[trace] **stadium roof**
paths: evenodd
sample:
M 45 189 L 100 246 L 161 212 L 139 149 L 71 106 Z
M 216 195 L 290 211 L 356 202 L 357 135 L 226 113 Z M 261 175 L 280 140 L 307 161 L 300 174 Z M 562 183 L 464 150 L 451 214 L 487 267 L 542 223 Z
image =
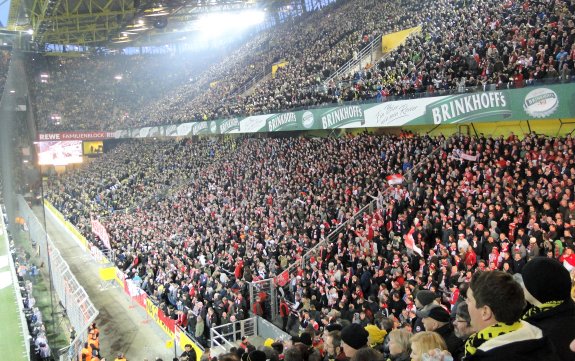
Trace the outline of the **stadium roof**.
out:
M 32 34 L 34 42 L 38 44 L 86 45 L 95 46 L 137 46 L 159 44 L 158 39 L 165 41 L 165 35 L 193 31 L 189 25 L 199 18 L 203 14 L 210 12 L 236 11 L 250 9 L 274 11 L 291 2 L 284 0 L 11 0 L 8 30 L 26 31 Z

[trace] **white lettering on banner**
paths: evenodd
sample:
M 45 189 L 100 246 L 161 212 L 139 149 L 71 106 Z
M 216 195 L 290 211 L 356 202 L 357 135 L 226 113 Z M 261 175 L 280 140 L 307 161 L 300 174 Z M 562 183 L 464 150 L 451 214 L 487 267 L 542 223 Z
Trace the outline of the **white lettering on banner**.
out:
M 267 123 L 267 119 L 269 119 L 277 114 L 268 114 L 265 115 L 250 116 L 241 120 L 240 124 L 241 132 L 244 133 L 253 133 L 258 132 L 263 130 Z
M 475 156 L 465 153 L 461 153 L 459 158 L 470 161 L 475 161 L 477 160 L 477 156 Z
M 239 120 L 237 118 L 234 118 L 226 120 L 221 124 L 220 129 L 220 130 L 222 134 L 226 133 L 230 130 L 234 128 L 237 128 L 239 131 L 240 124 Z
M 440 96 L 442 97 L 424 98 L 416 100 L 410 100 L 392 101 L 379 104 L 364 111 L 365 117 L 365 127 L 371 127 L 394 126 L 400 126 L 421 117 L 425 115 L 427 105 L 447 97 L 445 96 Z
M 488 92 L 490 93 L 473 94 L 473 95 L 456 98 L 448 102 L 432 108 L 431 110 L 434 122 L 434 124 L 438 124 L 460 116 L 472 112 L 489 108 L 501 108 L 507 106 L 507 101 L 503 92 Z
M 323 129 L 327 129 L 331 128 L 335 126 L 336 127 L 341 123 L 354 119 L 355 120 L 363 120 L 364 113 L 362 108 L 358 106 L 350 106 L 337 109 L 321 117 Z
M 67 132 L 63 133 L 48 133 L 38 134 L 38 140 L 91 140 L 89 139 L 98 140 L 116 138 L 116 133 L 108 132 Z
M 60 140 L 60 134 L 56 133 L 52 133 L 54 134 L 39 134 L 39 140 Z
M 179 136 L 184 136 L 188 135 L 191 131 L 192 129 L 193 123 L 185 123 L 183 124 L 182 124 L 177 127 L 177 132 L 175 133 Z
M 144 138 L 149 136 L 151 127 L 143 127 L 145 128 L 140 128 L 139 134 L 135 134 L 135 136 L 140 138 Z
M 281 114 L 276 117 L 269 120 L 269 131 L 272 131 L 276 130 L 281 127 L 290 124 L 295 124 L 296 122 L 296 117 L 295 113 L 289 112 L 291 113 L 287 113 Z
M 201 131 L 209 129 L 208 128 L 208 123 L 206 122 L 200 122 L 193 125 L 193 135 L 196 135 L 200 133 Z

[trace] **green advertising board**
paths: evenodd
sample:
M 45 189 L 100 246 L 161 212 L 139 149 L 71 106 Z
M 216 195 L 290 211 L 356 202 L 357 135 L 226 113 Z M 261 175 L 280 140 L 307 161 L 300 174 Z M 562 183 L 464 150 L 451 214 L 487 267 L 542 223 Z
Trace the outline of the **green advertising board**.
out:
M 132 138 L 162 136 L 187 136 L 292 131 L 319 130 L 326 129 L 394 127 L 422 125 L 461 124 L 476 122 L 517 121 L 535 119 L 575 118 L 575 83 L 569 83 L 493 91 L 470 93 L 356 105 L 344 105 L 333 107 L 235 118 L 156 127 L 148 127 L 116 132 L 116 138 Z

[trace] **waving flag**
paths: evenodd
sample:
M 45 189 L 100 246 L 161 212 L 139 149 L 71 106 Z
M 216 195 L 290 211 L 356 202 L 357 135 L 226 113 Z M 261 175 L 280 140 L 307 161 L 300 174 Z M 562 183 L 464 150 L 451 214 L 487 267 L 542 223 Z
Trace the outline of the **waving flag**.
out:
M 386 177 L 386 179 L 389 185 L 395 185 L 402 184 L 403 182 L 403 176 L 400 174 L 394 174 Z

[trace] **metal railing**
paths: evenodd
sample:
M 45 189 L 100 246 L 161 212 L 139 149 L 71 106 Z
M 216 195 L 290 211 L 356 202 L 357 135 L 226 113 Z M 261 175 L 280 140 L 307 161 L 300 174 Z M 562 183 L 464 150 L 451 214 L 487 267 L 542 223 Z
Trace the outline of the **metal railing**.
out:
M 242 95 L 252 87 L 264 78 L 270 73 L 263 69 L 255 75 L 245 83 L 237 88 L 235 89 L 227 95 L 227 99 L 232 98 L 239 95 Z M 271 73 L 271 68 L 270 71 Z
M 25 219 L 28 226 L 30 238 L 39 246 L 39 256 L 41 260 L 49 269 L 50 278 L 53 288 L 65 310 L 71 325 L 77 331 L 77 336 L 70 346 L 68 353 L 70 359 L 79 353 L 82 347 L 83 342 L 87 339 L 89 325 L 95 320 L 98 315 L 98 311 L 90 299 L 87 293 L 77 280 L 59 251 L 54 245 L 44 228 L 23 197 L 18 194 L 18 208 L 21 217 Z
M 256 299 L 259 294 L 265 294 L 264 305 L 262 306 L 264 309 L 264 317 L 273 320 L 277 316 L 279 307 L 278 302 L 277 291 L 274 282 L 274 278 L 270 278 L 262 280 L 249 283 L 249 288 L 250 300 L 252 307 L 250 307 L 250 314 L 253 314 L 253 305 Z
M 303 268 L 312 256 L 315 256 L 317 251 L 321 246 L 325 246 L 337 239 L 338 235 L 348 226 L 367 213 L 373 213 L 376 209 L 385 207 L 389 203 L 389 198 L 392 194 L 395 186 L 387 186 L 380 194 L 354 214 L 353 216 L 342 223 L 331 232 L 321 241 L 305 253 L 299 262 L 294 263 L 287 268 L 288 274 L 292 274 L 293 270 L 300 266 Z M 422 166 L 430 159 L 434 157 L 445 146 L 446 142 L 444 142 L 434 149 L 423 159 L 403 174 L 404 180 L 410 178 L 412 173 L 419 169 Z
M 362 49 L 361 49 L 359 53 L 340 67 L 332 74 L 324 80 L 324 84 L 328 84 L 336 78 L 349 73 L 355 70 L 360 70 L 361 64 L 368 56 L 372 57 L 371 61 L 373 64 L 373 55 L 376 50 L 378 46 L 381 47 L 381 41 L 383 34 L 381 34 L 378 36 Z
M 258 335 L 258 324 L 256 316 L 246 319 L 210 328 L 210 349 L 217 354 L 228 351 L 232 347 L 237 346 L 233 343 L 240 340 L 244 337 L 249 337 Z
M 384 208 L 389 202 L 395 188 L 394 186 L 388 186 L 376 197 L 372 196 L 373 200 L 363 207 L 350 218 L 340 224 L 322 240 L 304 254 L 300 260 L 291 264 L 284 272 L 287 271 L 291 281 L 294 277 L 291 277 L 293 271 L 298 267 L 304 268 L 306 264 L 312 256 L 316 256 L 317 251 L 319 248 L 337 240 L 339 234 L 344 231 L 349 224 L 353 224 L 356 220 L 361 219 L 365 213 L 373 214 L 375 210 Z M 255 297 L 258 293 L 263 292 L 268 296 L 270 310 L 269 319 L 273 320 L 277 318 L 279 314 L 278 312 L 279 302 L 277 295 L 278 291 L 274 278 L 269 278 L 262 280 L 249 283 L 250 301 L 250 314 L 253 314 L 253 305 L 255 301 Z M 446 140 L 435 148 L 418 163 L 403 174 L 404 180 L 408 180 L 414 172 L 424 165 L 428 161 L 437 155 L 440 150 L 445 148 Z

